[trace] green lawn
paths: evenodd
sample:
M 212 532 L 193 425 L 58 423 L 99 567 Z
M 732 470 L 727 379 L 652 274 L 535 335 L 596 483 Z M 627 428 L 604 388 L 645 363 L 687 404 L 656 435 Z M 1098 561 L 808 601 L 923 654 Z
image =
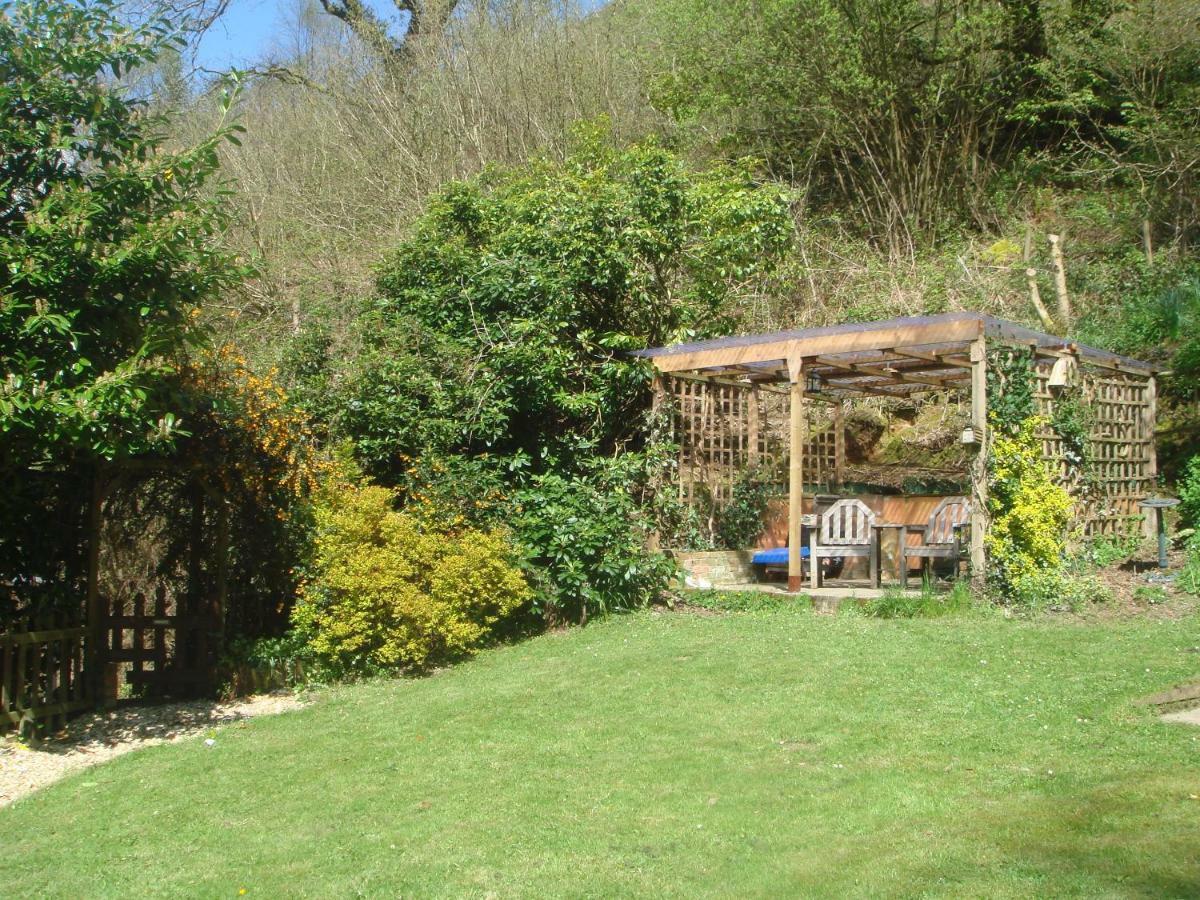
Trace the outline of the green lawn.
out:
M 1085 625 L 972 616 L 931 621 L 874 621 L 852 614 L 829 618 L 787 608 L 716 616 L 647 612 L 506 647 L 428 679 L 370 683 L 328 692 L 306 711 L 221 729 L 212 749 L 197 740 L 142 751 L 73 777 L 0 813 L 0 888 L 6 896 L 236 896 L 451 896 L 753 895 L 1197 896 L 1200 878 L 1200 729 L 1160 723 L 1131 700 L 1200 674 L 1200 620 Z

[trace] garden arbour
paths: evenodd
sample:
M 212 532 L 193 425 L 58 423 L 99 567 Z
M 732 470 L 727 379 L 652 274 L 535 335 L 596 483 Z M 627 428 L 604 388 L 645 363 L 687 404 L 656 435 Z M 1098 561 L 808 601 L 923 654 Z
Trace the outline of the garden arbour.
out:
M 988 518 L 988 452 L 997 414 L 1008 416 L 1005 398 L 1010 387 L 994 370 L 997 350 L 1021 359 L 1028 372 L 1028 414 L 1040 413 L 1041 455 L 1055 479 L 1072 495 L 1074 520 L 1083 536 L 1124 535 L 1147 527 L 1137 505 L 1156 487 L 1157 465 L 1154 437 L 1156 410 L 1156 369 L 1152 365 L 978 313 L 962 312 L 710 340 L 647 350 L 637 354 L 655 366 L 657 405 L 670 410 L 670 437 L 678 449 L 678 491 L 688 503 L 702 495 L 727 497 L 739 471 L 759 466 L 788 473 L 788 588 L 798 591 L 803 577 L 801 526 L 806 501 L 816 486 L 839 487 L 844 461 L 846 404 L 856 398 L 875 397 L 910 400 L 932 391 L 956 393 L 970 397 L 970 420 L 962 440 L 976 449 L 969 466 L 970 559 L 975 579 L 985 579 Z M 1076 408 L 1068 417 L 1062 409 L 1069 403 Z

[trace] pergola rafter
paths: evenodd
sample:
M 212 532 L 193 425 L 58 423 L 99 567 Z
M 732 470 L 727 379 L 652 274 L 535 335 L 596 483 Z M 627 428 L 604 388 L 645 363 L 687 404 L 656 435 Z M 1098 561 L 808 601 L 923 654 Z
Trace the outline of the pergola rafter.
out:
M 839 430 L 843 401 L 859 396 L 910 399 L 927 392 L 961 392 L 971 397 L 971 424 L 980 448 L 971 466 L 972 503 L 971 560 L 977 577 L 984 571 L 987 486 L 985 454 L 988 439 L 987 350 L 995 346 L 1029 348 L 1038 378 L 1037 399 L 1044 409 L 1055 401 L 1048 385 L 1051 368 L 1060 358 L 1072 358 L 1089 373 L 1099 425 L 1091 440 L 1094 458 L 1105 470 L 1106 498 L 1121 509 L 1109 519 L 1136 516 L 1136 500 L 1151 488 L 1156 472 L 1153 438 L 1156 370 L 1150 364 L 1043 333 L 984 314 L 964 312 L 707 340 L 638 352 L 658 369 L 660 391 L 668 377 L 692 382 L 689 395 L 696 416 L 713 416 L 716 404 L 748 430 L 734 443 L 707 433 L 699 438 L 697 453 L 721 454 L 726 461 L 743 451 L 758 460 L 769 443 L 760 437 L 762 392 L 787 393 L 789 474 L 789 584 L 797 590 L 800 583 L 800 518 L 807 453 L 813 454 L 807 405 L 814 398 L 834 405 Z M 1043 436 L 1046 458 L 1057 461 L 1066 478 L 1061 441 L 1048 434 Z M 712 402 L 696 395 L 696 383 L 722 387 L 721 400 Z M 739 403 L 733 391 L 749 392 L 746 412 L 732 412 Z M 834 433 L 834 444 L 844 446 L 844 435 Z M 835 455 L 834 467 L 840 469 L 843 461 Z

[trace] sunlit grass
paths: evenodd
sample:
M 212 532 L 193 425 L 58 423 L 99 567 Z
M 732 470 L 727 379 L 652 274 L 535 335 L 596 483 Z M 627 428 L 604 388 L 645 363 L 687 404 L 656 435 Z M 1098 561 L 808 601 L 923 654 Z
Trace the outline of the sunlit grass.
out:
M 1159 722 L 1133 699 L 1200 674 L 1198 621 L 1090 625 L 1011 621 L 969 614 L 933 620 L 873 620 L 857 614 L 818 616 L 795 604 L 773 609 L 715 614 L 644 613 L 527 641 L 426 679 L 369 683 L 332 690 L 306 711 L 220 729 L 211 749 L 200 740 L 150 749 L 78 775 L 0 812 L 0 882 L 9 896 L 234 896 L 244 887 L 250 896 L 658 896 L 934 895 L 975 896 L 1186 896 L 1200 893 L 1200 731 Z

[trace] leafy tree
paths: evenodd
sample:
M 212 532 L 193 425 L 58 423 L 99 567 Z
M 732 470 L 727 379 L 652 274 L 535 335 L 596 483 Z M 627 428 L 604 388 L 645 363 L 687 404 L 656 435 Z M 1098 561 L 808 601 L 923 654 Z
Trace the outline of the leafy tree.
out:
M 995 227 L 1011 182 L 1079 168 L 1074 153 L 1082 142 L 1100 153 L 1104 172 L 1155 185 L 1164 205 L 1194 204 L 1194 159 L 1196 26 L 1194 4 L 1132 5 L 1102 0 L 955 0 L 937 3 L 909 0 L 657 0 L 658 43 L 651 43 L 658 70 L 653 92 L 678 121 L 719 152 L 755 153 L 767 159 L 774 174 L 804 187 L 813 205 L 881 241 L 919 243 L 923 235 L 945 233 L 949 224 Z
M 0 7 L 0 256 L 5 263 L 0 278 L 0 436 L 5 464 L 14 467 L 135 454 L 166 446 L 179 429 L 182 399 L 163 377 L 201 333 L 196 324 L 198 304 L 237 278 L 237 268 L 215 241 L 224 220 L 222 196 L 208 187 L 218 165 L 217 150 L 222 140 L 235 140 L 236 125 L 226 125 L 195 147 L 173 151 L 165 141 L 165 121 L 123 90 L 119 78 L 174 46 L 171 30 L 163 21 L 127 28 L 110 2 L 79 4 L 58 0 L 25 0 Z
M 555 469 L 582 455 L 608 451 L 635 433 L 646 397 L 647 372 L 624 356 L 626 350 L 720 331 L 731 326 L 732 295 L 774 264 L 789 243 L 792 227 L 786 196 L 780 189 L 756 186 L 746 166 L 694 173 L 676 155 L 652 143 L 617 151 L 591 132 L 564 164 L 540 162 L 519 170 L 497 170 L 445 189 L 379 271 L 379 300 L 363 320 L 361 338 L 367 363 L 346 379 L 346 410 L 338 420 L 378 475 L 395 470 L 400 456 L 431 448 L 501 456 L 516 468 Z

